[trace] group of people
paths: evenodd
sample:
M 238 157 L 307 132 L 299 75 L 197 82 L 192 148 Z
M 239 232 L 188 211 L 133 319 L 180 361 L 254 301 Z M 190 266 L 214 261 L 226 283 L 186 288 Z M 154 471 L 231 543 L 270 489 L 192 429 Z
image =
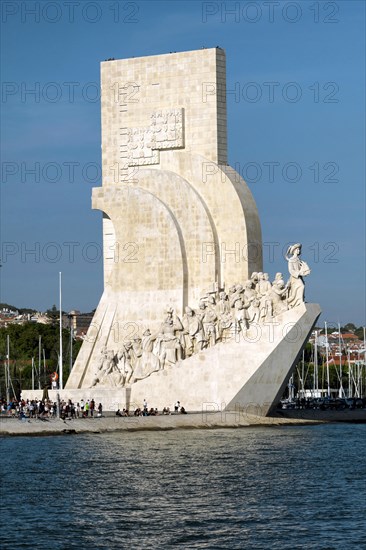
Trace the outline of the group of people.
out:
M 164 319 L 157 332 L 153 335 L 148 327 L 141 336 L 125 342 L 117 353 L 105 346 L 101 349 L 101 355 L 91 382 L 91 386 L 124 387 L 147 377 L 151 374 L 205 349 L 229 340 L 237 334 L 244 333 L 255 323 L 260 324 L 269 321 L 286 311 L 304 302 L 304 284 L 303 277 L 311 273 L 308 265 L 300 259 L 301 244 L 297 243 L 289 247 L 286 256 L 290 277 L 285 284 L 283 274 L 278 272 L 271 284 L 268 273 L 253 272 L 250 279 L 243 284 L 236 283 L 229 288 L 227 292 L 223 289 L 206 292 L 199 301 L 197 309 L 187 306 L 181 320 L 170 306 L 166 310 Z
M 128 408 L 123 408 L 123 410 L 118 409 L 115 414 L 119 417 L 142 416 L 157 416 L 160 414 L 157 408 L 151 407 L 149 410 L 146 399 L 145 398 L 142 407 L 137 407 L 131 414 Z M 187 414 L 186 410 L 180 403 L 180 401 L 177 401 L 174 406 L 174 413 L 176 414 L 180 413 L 181 414 Z M 170 407 L 164 407 L 162 411 L 162 415 L 172 415 Z
M 1 414 L 11 417 L 35 419 L 44 419 L 57 417 L 58 413 L 58 402 L 47 399 L 43 399 L 25 400 L 23 399 L 19 401 L 14 400 L 9 402 L 1 401 Z M 95 416 L 102 417 L 103 407 L 100 402 L 97 407 L 94 399 L 88 400 L 85 403 L 83 399 L 75 404 L 71 399 L 59 401 L 59 414 L 61 418 L 85 418 L 89 417 L 93 418 Z
M 56 418 L 58 414 L 58 403 L 48 399 L 20 400 L 7 401 L 0 399 L 0 413 L 5 416 L 22 419 L 43 419 Z M 99 403 L 97 407 L 94 399 L 86 400 L 82 399 L 75 404 L 71 399 L 59 401 L 59 414 L 61 419 L 72 419 L 102 417 L 103 409 L 102 403 Z M 142 406 L 135 408 L 133 412 L 126 408 L 122 410 L 118 409 L 115 414 L 117 417 L 142 416 L 171 415 L 170 407 L 164 407 L 160 414 L 157 408 L 149 407 L 145 398 Z M 185 409 L 178 400 L 174 405 L 174 413 L 187 414 Z

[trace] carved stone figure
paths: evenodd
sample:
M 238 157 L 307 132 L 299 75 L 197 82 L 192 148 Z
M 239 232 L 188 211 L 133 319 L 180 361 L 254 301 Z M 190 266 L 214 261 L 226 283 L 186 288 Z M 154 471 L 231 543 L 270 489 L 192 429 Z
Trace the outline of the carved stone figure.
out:
M 216 305 L 216 311 L 218 319 L 218 337 L 221 341 L 226 340 L 229 335 L 230 329 L 233 323 L 233 318 L 231 312 L 230 304 L 227 297 L 226 293 L 222 290 L 219 295 L 219 299 Z
M 101 350 L 101 354 L 99 362 L 97 364 L 93 379 L 91 384 L 91 388 L 97 385 L 104 376 L 105 370 L 107 370 L 108 365 L 107 360 L 107 350 L 105 345 Z
M 154 372 L 160 370 L 160 363 L 159 359 L 152 351 L 155 338 L 151 334 L 150 330 L 148 328 L 143 334 L 143 338 L 136 338 L 133 343 L 133 350 L 136 357 L 133 370 L 132 382 L 143 379 L 149 376 Z
M 288 286 L 284 284 L 284 280 L 279 279 L 273 283 L 269 296 L 270 298 L 271 316 L 275 317 L 288 309 L 288 303 L 287 305 L 286 295 L 288 291 Z
M 230 307 L 234 307 L 232 305 L 232 298 L 236 291 L 236 285 L 232 285 L 228 290 L 228 298 L 230 305 Z
M 257 289 L 257 294 L 259 298 L 263 297 L 267 294 L 271 287 L 271 283 L 269 282 L 269 278 L 268 273 L 262 273 L 260 278 L 259 279 Z
M 217 316 L 214 308 L 215 304 L 214 296 L 208 297 L 209 306 L 203 301 L 200 302 L 199 307 L 199 311 L 197 315 L 200 317 L 203 327 L 205 339 L 208 345 L 211 347 L 216 344 L 216 330 Z M 211 302 L 213 298 L 213 303 Z
M 195 352 L 200 351 L 204 348 L 205 344 L 205 340 L 203 326 L 200 316 L 195 313 L 190 307 L 185 307 L 185 315 L 183 318 L 183 328 L 184 326 L 183 336 L 185 352 L 186 357 L 191 356 Z
M 262 272 L 258 272 L 257 275 L 257 280 L 258 281 L 254 282 L 254 289 L 258 296 L 259 298 L 259 288 L 260 284 L 263 279 L 263 274 Z
M 280 280 L 284 280 L 283 274 L 279 272 L 277 272 L 275 276 L 275 278 L 273 282 L 271 283 L 274 284 L 278 281 Z
M 257 322 L 259 318 L 259 301 L 257 296 L 257 292 L 255 291 L 254 286 L 257 285 L 258 278 L 257 277 L 257 273 L 253 274 L 251 279 L 246 282 L 244 288 L 244 298 L 245 308 L 247 311 L 246 315 L 247 323 Z
M 302 245 L 300 243 L 296 243 L 288 248 L 286 256 L 288 263 L 288 269 L 290 274 L 290 278 L 288 282 L 289 286 L 288 301 L 289 308 L 297 307 L 304 302 L 304 295 L 305 287 L 303 277 L 309 274 L 310 270 L 307 264 L 300 259 Z
M 154 343 L 156 339 L 156 336 L 152 336 L 150 330 L 151 329 L 147 329 L 143 332 L 142 339 L 142 347 L 143 351 L 146 351 L 152 353 L 154 348 Z
M 249 327 L 249 322 L 248 309 L 250 306 L 251 302 L 246 300 L 244 294 L 244 289 L 242 285 L 236 285 L 235 292 L 231 295 L 230 300 L 230 305 L 234 310 L 235 332 L 238 333 Z
M 252 284 L 252 288 L 254 292 L 257 292 L 257 288 L 259 281 L 261 273 L 253 272 L 251 276 L 250 280 Z
M 252 323 L 259 323 L 260 319 L 260 301 L 256 296 L 252 302 L 248 310 L 249 316 L 250 314 L 249 320 L 249 324 Z
M 118 362 L 117 366 L 120 373 L 123 378 L 123 382 L 122 385 L 126 385 L 129 384 L 133 374 L 133 367 L 132 363 L 133 359 L 132 356 L 132 352 L 133 346 L 131 341 L 126 341 L 123 345 L 118 355 Z
M 262 273 L 258 283 L 257 292 L 259 300 L 259 322 L 263 322 L 270 317 L 271 313 L 271 308 L 270 293 L 272 285 L 269 281 L 269 277 L 268 273 Z
M 115 352 L 111 350 L 107 351 L 105 346 L 102 351 L 102 358 L 100 362 L 96 373 L 92 382 L 91 387 L 98 386 L 107 386 L 118 387 L 123 385 L 123 377 L 117 368 Z
M 182 347 L 180 341 L 180 337 L 176 335 L 177 331 L 182 332 L 184 328 L 179 318 L 175 315 L 173 315 L 174 311 L 171 307 L 166 310 L 167 315 L 161 326 L 156 340 L 158 345 L 157 351 L 162 367 L 163 368 L 166 363 L 170 364 L 174 364 L 182 358 Z

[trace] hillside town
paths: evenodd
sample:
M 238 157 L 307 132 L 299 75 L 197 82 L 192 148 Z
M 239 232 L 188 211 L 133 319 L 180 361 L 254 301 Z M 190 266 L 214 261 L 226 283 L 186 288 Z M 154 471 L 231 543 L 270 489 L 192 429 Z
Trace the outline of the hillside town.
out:
M 0 328 L 6 328 L 12 325 L 24 325 L 27 323 L 41 324 L 45 325 L 52 324 L 57 318 L 57 322 L 59 322 L 59 314 L 54 305 L 51 310 L 44 312 L 28 309 L 18 309 L 12 306 L 7 306 L 0 303 Z M 77 340 L 83 340 L 85 337 L 88 329 L 93 317 L 94 312 L 82 313 L 77 310 L 72 310 L 68 313 L 63 312 L 62 319 L 63 328 L 69 329 L 72 328 L 73 334 L 73 338 Z

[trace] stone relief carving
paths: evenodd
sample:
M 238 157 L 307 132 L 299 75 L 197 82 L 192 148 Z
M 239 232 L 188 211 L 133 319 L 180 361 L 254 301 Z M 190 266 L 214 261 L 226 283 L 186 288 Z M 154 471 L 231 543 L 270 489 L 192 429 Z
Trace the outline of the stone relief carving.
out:
M 194 310 L 189 307 L 185 307 L 185 315 L 183 318 L 183 347 L 185 351 L 185 356 L 188 357 L 194 353 L 203 349 L 205 340 L 204 333 L 203 325 L 200 316 L 196 314 Z
M 152 149 L 158 149 L 160 150 L 184 147 L 183 116 L 183 109 L 173 109 L 168 111 L 162 110 L 158 111 L 152 114 L 151 119 L 152 122 L 151 127 L 153 135 L 152 140 Z
M 127 148 L 126 146 L 127 164 L 130 166 L 140 166 L 145 165 L 158 164 L 160 159 L 159 152 L 161 150 L 180 148 L 184 147 L 184 108 L 179 109 L 161 110 L 154 112 L 151 116 L 151 125 L 147 127 L 137 128 L 130 128 L 127 132 Z
M 182 358 L 182 348 L 180 334 L 183 330 L 183 326 L 179 318 L 174 314 L 174 310 L 169 307 L 166 311 L 166 317 L 161 326 L 156 339 L 156 352 L 160 360 L 161 366 L 162 369 L 166 365 L 173 365 Z
M 136 358 L 133 373 L 133 382 L 146 378 L 152 373 L 160 370 L 161 366 L 159 357 L 153 353 L 154 347 L 154 343 L 156 340 L 156 336 L 151 335 L 149 328 L 143 334 L 142 338 L 135 338 L 133 344 L 133 348 Z
M 131 342 L 125 342 L 117 354 L 103 346 L 91 387 L 102 386 L 124 387 L 150 376 L 154 372 L 161 370 L 219 343 L 224 343 L 249 330 L 251 326 L 269 322 L 289 309 L 297 307 L 304 302 L 304 277 L 310 274 L 310 267 L 300 258 L 302 245 L 298 243 L 289 247 L 286 256 L 290 277 L 286 284 L 281 273 L 277 273 L 271 285 L 268 273 L 253 273 L 250 279 L 242 285 L 237 283 L 228 288 L 228 292 L 213 285 L 213 289 L 203 293 L 196 310 L 188 306 L 181 321 L 170 306 L 166 310 L 164 319 L 157 334 L 152 334 L 148 328 L 141 337 L 137 337 Z
M 159 150 L 152 150 L 152 143 L 153 133 L 150 128 L 133 128 L 128 131 L 127 147 L 128 153 L 128 162 L 129 166 L 135 166 L 155 164 L 159 162 Z
M 101 352 L 101 358 L 98 364 L 91 386 L 92 387 L 96 386 L 119 387 L 123 385 L 125 380 L 122 375 L 117 365 L 117 359 L 115 354 L 113 350 L 107 350 L 105 346 Z

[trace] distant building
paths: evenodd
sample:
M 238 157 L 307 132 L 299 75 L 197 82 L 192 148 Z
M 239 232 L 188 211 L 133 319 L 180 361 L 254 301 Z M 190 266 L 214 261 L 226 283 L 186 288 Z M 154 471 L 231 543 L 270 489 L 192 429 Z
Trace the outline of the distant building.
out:
M 48 324 L 52 320 L 44 313 L 35 311 L 30 313 L 21 313 L 17 310 L 10 310 L 4 307 L 0 312 L 0 327 L 6 327 L 11 324 L 15 324 L 22 325 L 29 322 L 34 323 Z
M 16 321 L 21 316 L 19 316 L 19 312 L 16 310 L 12 310 L 8 308 L 2 308 L 0 311 L 0 327 L 6 327 L 10 324 L 14 324 Z
M 94 312 L 86 313 L 82 313 L 77 310 L 71 310 L 67 316 L 63 315 L 63 323 L 65 327 L 65 322 L 66 320 L 66 325 L 69 329 L 71 324 L 72 329 L 74 338 L 83 340 L 85 337 L 89 327 L 93 318 Z
M 365 362 L 365 349 L 364 342 L 357 337 L 354 333 L 350 332 L 339 333 L 335 331 L 336 332 L 328 333 L 328 355 L 329 363 L 338 366 L 341 364 L 345 366 L 348 362 L 352 364 Z M 326 339 L 324 330 L 317 331 L 318 341 L 318 351 L 324 356 L 326 352 Z M 314 345 L 315 337 L 315 330 L 309 340 Z
M 51 321 L 51 320 L 45 313 L 37 312 L 34 314 L 28 314 L 28 318 L 29 322 L 45 324 L 49 324 Z

